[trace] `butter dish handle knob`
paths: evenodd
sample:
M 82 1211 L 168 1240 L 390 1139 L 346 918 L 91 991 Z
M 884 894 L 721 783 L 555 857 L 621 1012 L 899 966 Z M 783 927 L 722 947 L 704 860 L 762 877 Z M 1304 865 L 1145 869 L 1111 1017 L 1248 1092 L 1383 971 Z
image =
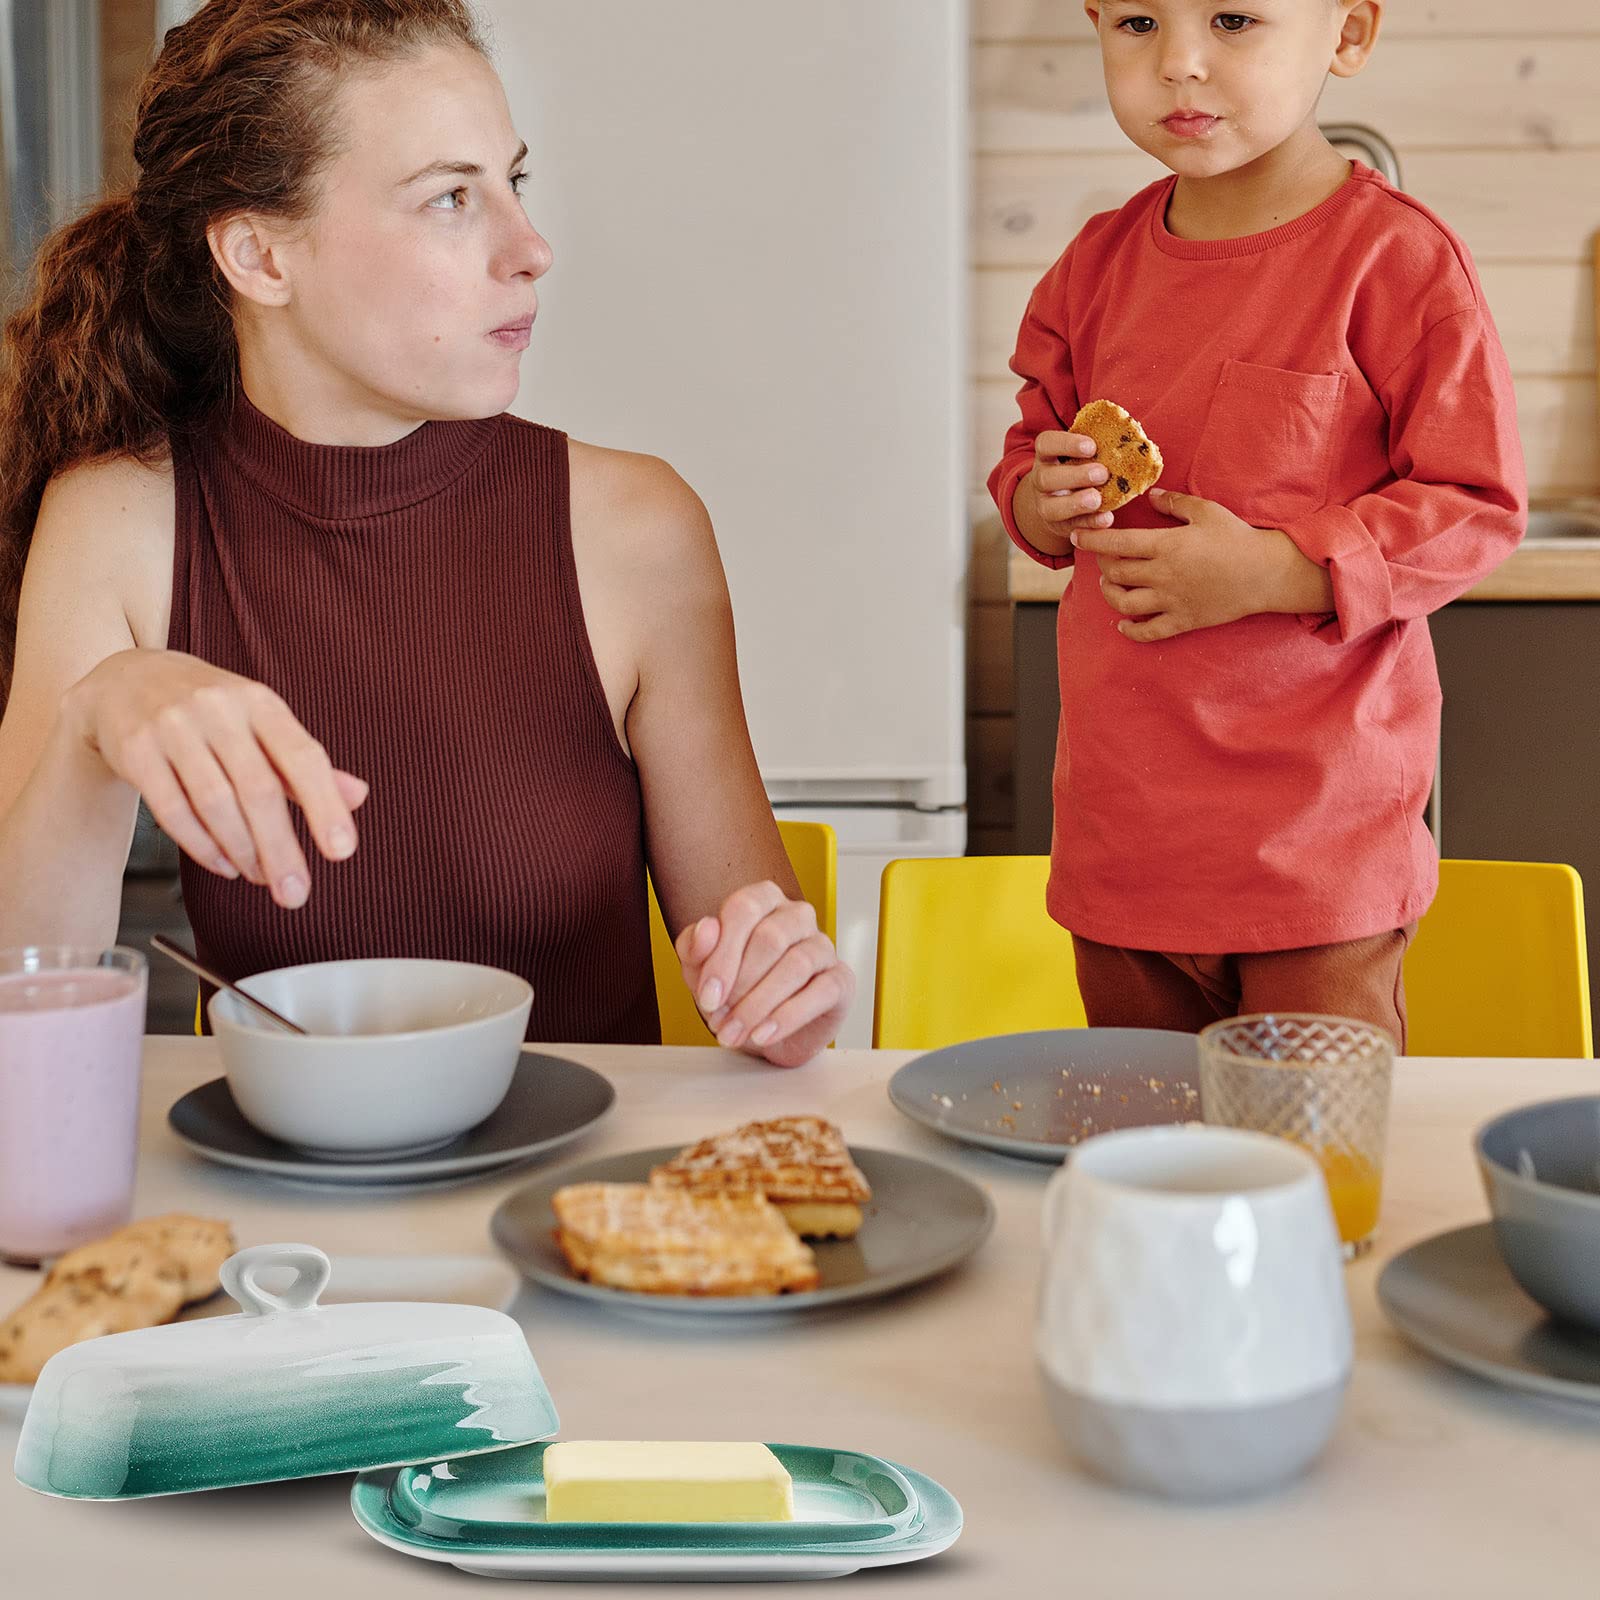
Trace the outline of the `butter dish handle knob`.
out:
M 222 1286 L 248 1316 L 262 1316 L 313 1309 L 332 1274 L 328 1256 L 316 1247 L 302 1244 L 271 1244 L 251 1247 L 236 1253 L 221 1265 L 220 1274 Z M 296 1275 L 286 1287 L 278 1291 L 268 1290 L 260 1281 L 261 1273 L 274 1269 L 289 1269 Z

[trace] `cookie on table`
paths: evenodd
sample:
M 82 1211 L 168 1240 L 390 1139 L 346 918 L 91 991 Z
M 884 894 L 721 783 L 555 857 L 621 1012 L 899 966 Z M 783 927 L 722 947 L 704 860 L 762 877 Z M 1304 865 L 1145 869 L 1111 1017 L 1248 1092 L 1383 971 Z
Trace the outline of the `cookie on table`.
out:
M 48 1359 L 59 1351 L 84 1340 L 170 1322 L 184 1304 L 181 1282 L 174 1276 L 146 1272 L 112 1283 L 99 1268 L 88 1268 L 63 1279 L 47 1280 L 25 1303 L 0 1322 L 0 1383 L 33 1383 Z
M 208 1298 L 220 1290 L 220 1267 L 238 1248 L 231 1226 L 226 1221 L 178 1213 L 173 1213 L 139 1220 L 121 1230 L 122 1235 L 154 1244 L 176 1260 L 184 1270 L 186 1304 Z
M 1068 431 L 1094 439 L 1097 447 L 1096 458 L 1110 473 L 1108 482 L 1101 487 L 1101 511 L 1112 511 L 1145 493 L 1157 483 L 1164 467 L 1160 449 L 1125 408 L 1104 399 L 1086 403 L 1073 420 Z
M 53 1263 L 46 1281 L 55 1283 L 98 1269 L 107 1285 L 116 1288 L 151 1277 L 173 1280 L 179 1286 L 184 1304 L 208 1298 L 220 1288 L 219 1266 L 237 1249 L 230 1225 L 223 1221 L 174 1213 L 140 1220 L 63 1255 Z
M 237 1249 L 230 1225 L 222 1221 L 176 1213 L 140 1220 L 56 1258 L 38 1291 L 0 1323 L 0 1383 L 32 1383 L 51 1355 L 83 1340 L 172 1322 L 184 1305 L 207 1298 L 220 1288 L 219 1267 Z
M 162 1294 L 177 1294 L 180 1306 L 186 1297 L 186 1277 L 183 1265 L 158 1244 L 118 1233 L 81 1246 L 56 1259 L 44 1277 L 45 1286 L 60 1286 L 74 1282 L 95 1282 L 104 1290 L 118 1295 L 160 1285 Z

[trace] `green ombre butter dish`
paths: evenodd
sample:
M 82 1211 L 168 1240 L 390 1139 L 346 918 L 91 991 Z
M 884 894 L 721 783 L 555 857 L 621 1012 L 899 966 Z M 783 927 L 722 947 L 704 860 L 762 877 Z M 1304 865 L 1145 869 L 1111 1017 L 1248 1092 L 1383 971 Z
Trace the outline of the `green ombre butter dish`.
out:
M 75 1499 L 132 1499 L 412 1464 L 473 1455 L 551 1439 L 559 1429 L 556 1409 L 520 1328 L 510 1317 L 484 1307 L 426 1303 L 317 1304 L 331 1271 L 324 1253 L 306 1245 L 265 1245 L 239 1252 L 222 1267 L 223 1286 L 242 1308 L 240 1314 L 95 1338 L 64 1349 L 44 1365 L 23 1423 L 15 1462 L 18 1481 L 41 1493 Z M 287 1273 L 293 1280 L 273 1291 L 262 1279 Z

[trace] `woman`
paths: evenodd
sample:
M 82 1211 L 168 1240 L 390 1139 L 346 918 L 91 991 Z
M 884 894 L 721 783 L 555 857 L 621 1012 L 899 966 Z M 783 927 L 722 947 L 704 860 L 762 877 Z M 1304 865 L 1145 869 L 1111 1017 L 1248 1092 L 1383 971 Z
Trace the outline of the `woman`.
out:
M 41 250 L 32 301 L 8 322 L 0 424 L 1 638 L 16 637 L 0 743 L 0 943 L 108 941 L 139 794 L 182 850 L 186 900 L 201 954 L 228 974 L 362 953 L 480 959 L 524 973 L 537 989 L 532 1037 L 646 1042 L 657 1037 L 644 889 L 647 863 L 693 993 L 721 1042 L 790 1066 L 825 1047 L 848 1009 L 855 983 L 799 895 L 764 796 L 742 713 L 726 585 L 704 507 L 664 462 L 586 445 L 507 416 L 551 251 L 522 211 L 519 145 L 500 85 L 462 0 L 214 0 L 168 38 L 141 92 L 135 135 L 138 184 L 57 232 Z

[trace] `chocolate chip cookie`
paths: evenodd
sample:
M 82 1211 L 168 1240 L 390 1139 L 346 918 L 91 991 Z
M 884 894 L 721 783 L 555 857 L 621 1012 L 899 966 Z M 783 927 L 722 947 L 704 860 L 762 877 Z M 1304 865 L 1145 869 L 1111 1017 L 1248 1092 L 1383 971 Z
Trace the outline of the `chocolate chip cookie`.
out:
M 1146 435 L 1139 423 L 1121 406 L 1106 400 L 1094 400 L 1083 407 L 1073 420 L 1068 431 L 1094 439 L 1097 447 L 1096 459 L 1107 468 L 1110 478 L 1101 488 L 1101 510 L 1112 511 L 1150 490 L 1159 479 L 1164 465 L 1158 445 Z

